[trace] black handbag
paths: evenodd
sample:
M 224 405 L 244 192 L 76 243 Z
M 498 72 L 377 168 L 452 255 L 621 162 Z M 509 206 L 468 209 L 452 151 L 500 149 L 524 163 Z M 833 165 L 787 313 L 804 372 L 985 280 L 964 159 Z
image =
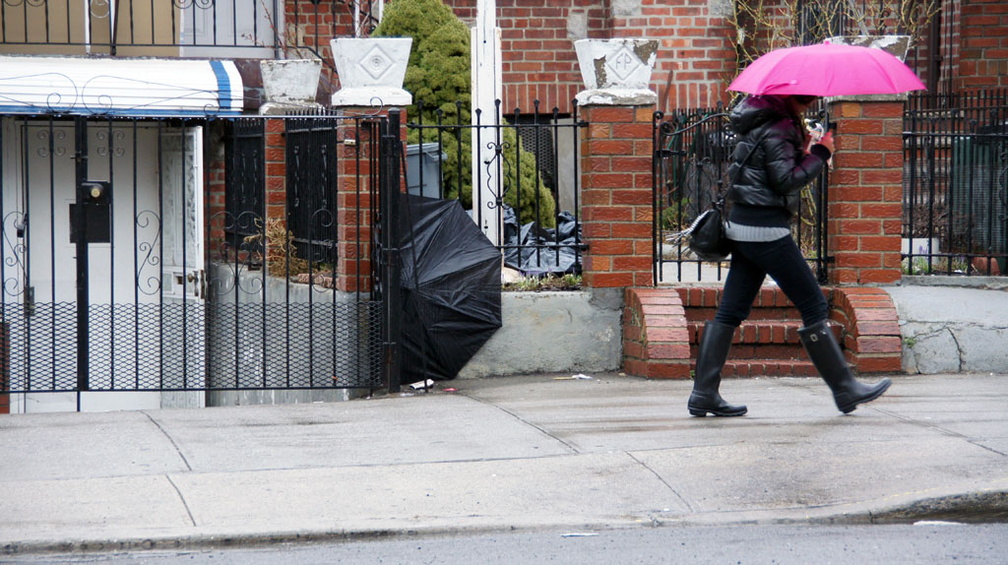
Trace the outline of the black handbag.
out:
M 732 244 L 726 233 L 724 216 L 726 200 L 725 193 L 721 190 L 706 211 L 701 213 L 687 229 L 677 235 L 679 239 L 686 234 L 689 249 L 699 260 L 707 262 L 722 262 L 731 252 Z M 764 133 L 757 142 L 751 146 L 745 158 L 740 162 L 733 179 L 732 184 L 736 181 L 744 166 L 768 133 Z
M 690 229 L 688 241 L 689 248 L 698 259 L 709 262 L 719 262 L 724 260 L 731 251 L 731 241 L 727 237 L 723 217 L 725 198 L 721 194 L 716 201 L 696 219 Z

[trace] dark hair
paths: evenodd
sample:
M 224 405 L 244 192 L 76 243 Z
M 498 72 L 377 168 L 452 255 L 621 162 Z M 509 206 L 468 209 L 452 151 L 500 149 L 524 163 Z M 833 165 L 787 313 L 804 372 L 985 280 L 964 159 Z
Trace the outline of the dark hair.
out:
M 793 98 L 801 104 L 806 105 L 818 98 L 817 96 L 809 95 L 794 95 Z

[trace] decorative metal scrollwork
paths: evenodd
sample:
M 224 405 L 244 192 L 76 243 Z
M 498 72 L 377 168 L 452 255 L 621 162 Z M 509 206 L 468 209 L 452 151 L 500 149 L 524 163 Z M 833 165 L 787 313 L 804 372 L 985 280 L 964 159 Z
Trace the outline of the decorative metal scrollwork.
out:
M 3 219 L 2 229 L 4 249 L 3 258 L 4 267 L 10 267 L 15 269 L 15 273 L 5 277 L 2 282 L 4 295 L 17 296 L 24 292 L 27 275 L 25 261 L 27 249 L 23 239 L 27 229 L 27 218 L 21 211 L 15 211 L 7 214 Z M 12 232 L 15 237 L 11 238 Z
M 173 5 L 177 8 L 184 10 L 194 7 L 198 9 L 202 9 L 207 10 L 215 7 L 216 0 L 172 0 Z
M 92 18 L 104 19 L 110 17 L 112 13 L 112 4 L 110 0 L 89 0 L 88 5 L 89 13 Z
M 118 157 L 125 155 L 125 149 L 121 143 L 125 137 L 124 133 L 119 130 L 114 130 L 110 136 L 108 131 L 103 129 L 98 131 L 96 135 L 99 144 L 95 149 L 97 153 L 102 156 L 107 156 L 111 154 Z
M 64 143 L 66 140 L 66 131 L 62 129 L 40 129 L 36 135 L 41 142 L 36 152 L 40 157 L 47 158 L 54 155 L 61 157 L 67 154 L 67 149 Z
M 211 217 L 209 223 L 209 232 L 216 234 L 229 234 L 218 240 L 215 250 L 211 252 L 211 259 L 217 267 L 216 272 L 227 274 L 211 276 L 207 283 L 211 296 L 219 296 L 237 289 L 244 293 L 257 295 L 263 291 L 265 284 L 261 277 L 243 277 L 241 273 L 250 271 L 257 267 L 262 269 L 265 253 L 264 243 L 265 237 L 265 228 L 261 218 L 257 215 L 250 212 L 243 212 L 237 216 L 228 212 L 218 212 Z M 242 237 L 238 235 L 238 231 L 246 231 L 250 227 L 257 229 L 255 234 Z M 233 238 L 241 237 L 236 246 L 232 243 Z
M 111 78 L 119 80 L 125 83 L 134 83 L 137 91 L 148 91 L 154 87 L 165 93 L 164 101 L 179 100 L 192 97 L 197 93 L 217 96 L 216 92 L 209 90 L 199 90 L 187 88 L 180 88 L 176 85 L 136 79 L 129 77 L 115 77 L 108 75 L 98 75 L 89 79 L 79 90 L 79 96 L 85 108 L 89 113 L 97 115 L 105 115 L 117 108 L 114 100 L 109 94 L 102 92 L 92 95 L 89 101 L 89 91 L 97 88 L 93 83 Z M 203 108 L 205 113 L 209 115 L 217 114 L 220 110 L 219 105 L 211 103 L 206 103 Z M 154 104 L 149 101 L 148 106 Z
M 159 268 L 161 261 L 161 257 L 157 254 L 161 231 L 161 219 L 154 211 L 145 210 L 138 213 L 135 219 L 135 224 L 138 231 L 137 238 L 140 239 L 140 230 L 144 231 L 145 240 L 138 243 L 137 250 L 142 256 L 142 260 L 138 262 L 135 283 L 138 290 L 144 294 L 149 296 L 157 294 L 163 288 Z M 157 274 L 149 274 L 156 270 Z
M 110 79 L 135 87 L 131 89 L 117 83 L 116 90 L 134 90 L 138 92 L 159 92 L 164 98 L 145 100 L 142 106 L 133 108 L 140 110 L 157 109 L 159 104 L 206 98 L 209 102 L 203 103 L 203 113 L 209 116 L 220 114 L 219 93 L 215 90 L 181 87 L 176 84 L 154 82 L 126 76 L 98 75 L 90 78 L 82 86 L 64 73 L 45 72 L 37 74 L 0 77 L 0 83 L 5 83 L 21 85 L 25 83 L 44 84 L 53 90 L 46 95 L 43 103 L 40 96 L 21 99 L 11 97 L 10 92 L 21 92 L 16 89 L 7 89 L 8 94 L 0 93 L 0 102 L 7 101 L 45 113 L 52 113 L 84 110 L 92 115 L 104 115 L 126 108 L 117 106 L 116 101 L 111 94 L 103 90 Z
M 4 4 L 11 7 L 25 6 L 36 7 L 43 7 L 49 0 L 3 0 Z
M 9 92 L 22 92 L 17 89 L 8 89 L 0 96 L 0 100 L 5 100 L 37 109 L 43 111 L 54 112 L 58 108 L 76 105 L 79 98 L 79 93 L 75 83 L 68 75 L 61 73 L 48 72 L 31 75 L 11 76 L 0 78 L 0 82 L 21 85 L 29 79 L 35 79 L 43 81 L 57 89 L 46 95 L 45 107 L 40 106 L 36 101 L 18 99 L 10 96 Z M 64 101 L 64 93 L 59 90 L 58 83 L 65 83 L 65 92 L 73 94 L 73 100 Z
M 496 162 L 500 161 L 502 165 L 502 173 L 505 166 L 510 166 L 504 156 L 504 151 L 513 147 L 509 142 L 505 141 L 501 143 L 489 142 L 485 145 L 487 149 L 493 150 L 494 155 L 483 162 L 487 171 L 486 180 L 486 185 L 488 192 L 494 196 L 494 201 L 488 202 L 487 207 L 491 209 L 495 209 L 503 205 L 503 199 L 509 188 L 504 181 L 498 183 L 502 188 L 499 194 L 494 186 L 492 172 Z M 504 178 L 508 177 L 505 171 Z

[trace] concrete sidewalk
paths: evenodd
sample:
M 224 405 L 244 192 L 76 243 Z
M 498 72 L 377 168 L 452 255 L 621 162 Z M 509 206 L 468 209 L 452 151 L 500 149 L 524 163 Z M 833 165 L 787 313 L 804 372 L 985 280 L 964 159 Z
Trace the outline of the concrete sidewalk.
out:
M 930 517 L 983 518 L 1008 511 L 1008 375 L 897 376 L 888 394 L 845 417 L 837 411 L 825 385 L 816 379 L 727 380 L 721 390 L 730 401 L 748 403 L 750 415 L 732 419 L 689 418 L 685 407 L 690 381 L 658 381 L 608 374 L 581 380 L 548 375 L 451 381 L 428 392 L 339 403 L 100 413 L 29 414 L 0 418 L 0 542 L 6 552 L 185 546 L 428 532 L 561 528 L 576 530 L 643 525 L 797 521 L 857 521 Z

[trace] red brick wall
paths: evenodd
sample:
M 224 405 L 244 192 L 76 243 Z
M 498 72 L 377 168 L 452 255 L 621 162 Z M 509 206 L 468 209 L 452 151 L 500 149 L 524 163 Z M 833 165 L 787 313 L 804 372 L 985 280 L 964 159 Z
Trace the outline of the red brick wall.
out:
M 510 111 L 517 107 L 524 111 L 532 111 L 534 100 L 539 100 L 541 108 L 548 111 L 555 107 L 569 113 L 574 96 L 584 88 L 573 44 L 582 37 L 580 29 L 585 29 L 589 38 L 637 37 L 654 38 L 662 41 L 652 79 L 652 89 L 660 95 L 659 109 L 713 105 L 724 96 L 724 87 L 733 74 L 734 57 L 724 19 L 708 16 L 708 0 L 680 0 L 672 4 L 656 0 L 641 0 L 639 13 L 624 15 L 611 13 L 610 2 L 586 2 L 582 0 L 497 0 L 498 25 L 501 29 L 503 66 L 503 109 Z M 474 0 L 446 0 L 459 17 L 471 25 L 476 16 Z
M 285 124 L 283 119 L 273 118 L 266 120 L 265 129 L 265 156 L 266 208 L 265 213 L 267 221 L 277 219 L 286 225 L 286 163 Z
M 303 47 L 299 49 L 287 49 L 286 58 L 307 58 L 320 57 L 323 62 L 319 102 L 328 105 L 328 96 L 337 89 L 338 79 L 334 73 L 330 40 L 335 37 L 354 37 L 353 11 L 345 0 L 285 0 L 285 30 L 275 30 L 281 34 L 285 45 Z
M 654 89 L 659 95 L 658 110 L 667 111 L 679 108 L 709 107 L 725 99 L 725 88 L 734 76 L 735 54 L 729 38 L 734 33 L 724 18 L 710 14 L 709 0 L 679 0 L 672 2 L 653 0 L 642 0 L 642 15 L 614 19 L 613 28 L 627 35 L 640 35 L 662 39 L 662 46 L 652 79 Z
M 961 0 L 961 43 L 956 86 L 960 89 L 978 89 L 1004 87 L 1008 86 L 1008 4 L 1003 0 Z
M 690 378 L 690 339 L 685 311 L 679 293 L 657 288 L 627 288 L 625 292 L 625 305 L 623 313 L 623 347 L 624 351 L 623 370 L 629 374 L 652 378 Z
M 861 287 L 838 287 L 830 290 L 829 299 L 832 306 L 830 314 L 831 319 L 840 324 L 845 330 L 842 344 L 847 358 L 860 374 L 873 373 L 889 373 L 900 372 L 902 367 L 902 341 L 896 308 L 887 292 L 881 288 Z
M 572 42 L 578 38 L 645 37 L 662 40 L 651 87 L 659 96 L 658 110 L 711 106 L 727 99 L 725 88 L 735 73 L 735 52 L 730 38 L 735 33 L 724 17 L 712 13 L 710 0 L 640 0 L 639 8 L 628 14 L 614 13 L 611 2 L 598 0 L 497 0 L 498 22 L 502 34 L 503 66 L 503 111 L 510 112 L 517 108 L 531 113 L 535 99 L 543 110 L 569 112 L 573 98 L 583 87 Z M 942 61 L 943 68 L 956 74 L 955 88 L 987 88 L 1008 86 L 1008 4 L 1002 0 L 944 0 L 944 18 L 953 20 L 951 38 L 941 38 L 954 43 L 947 52 L 953 61 Z M 329 39 L 334 36 L 353 36 L 351 13 L 341 0 L 287 0 L 287 17 L 303 42 L 315 48 L 327 63 L 323 71 L 324 82 L 331 82 Z M 476 0 L 444 0 L 464 22 L 471 26 L 476 16 Z M 766 5 L 768 10 L 776 9 L 773 2 Z

